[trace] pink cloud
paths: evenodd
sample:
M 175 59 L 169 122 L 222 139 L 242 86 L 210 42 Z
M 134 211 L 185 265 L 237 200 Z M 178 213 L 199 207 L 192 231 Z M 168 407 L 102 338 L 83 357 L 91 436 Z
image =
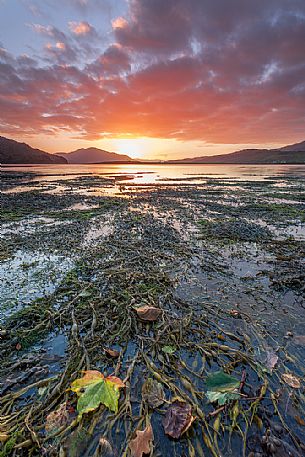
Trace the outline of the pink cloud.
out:
M 87 22 L 69 22 L 69 27 L 72 32 L 77 35 L 86 35 L 94 30 L 94 28 Z
M 112 25 L 113 29 L 122 29 L 126 27 L 128 27 L 128 23 L 126 19 L 122 17 L 118 17 L 112 21 Z
M 14 58 L 4 49 L 0 49 L 0 127 L 3 132 L 21 132 L 28 134 L 47 132 L 51 134 L 63 130 L 88 139 L 99 139 L 106 133 L 114 136 L 127 134 L 186 140 L 201 140 L 218 143 L 234 143 L 291 142 L 303 139 L 305 110 L 305 2 L 298 0 L 271 0 L 267 2 L 254 2 L 250 0 L 232 0 L 228 14 L 227 0 L 216 2 L 208 0 L 130 0 L 128 16 L 116 18 L 112 23 L 114 42 L 105 49 L 91 47 L 93 27 L 87 22 L 71 22 L 69 26 L 72 33 L 65 33 L 52 26 L 33 25 L 35 31 L 47 38 L 43 65 L 29 56 Z

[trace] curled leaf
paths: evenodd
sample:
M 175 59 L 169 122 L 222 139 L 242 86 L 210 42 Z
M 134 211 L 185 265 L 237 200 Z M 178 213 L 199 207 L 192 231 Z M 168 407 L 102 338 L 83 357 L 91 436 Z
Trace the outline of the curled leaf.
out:
M 300 379 L 290 373 L 285 373 L 281 375 L 283 376 L 282 377 L 283 381 L 291 387 L 296 389 L 301 387 L 301 384 Z
M 162 314 L 162 309 L 151 306 L 146 305 L 136 309 L 137 314 L 140 319 L 144 321 L 151 322 L 156 321 L 161 314 Z
M 177 400 L 171 404 L 167 411 L 166 415 L 163 422 L 165 433 L 173 438 L 178 439 L 182 434 L 186 432 L 196 418 L 192 416 L 191 407 L 188 403 L 181 401 Z
M 150 453 L 152 449 L 152 442 L 154 438 L 153 431 L 151 425 L 148 425 L 143 431 L 137 430 L 136 432 L 136 436 L 134 439 L 130 441 L 129 446 L 131 452 L 131 456 L 134 457 L 141 457 L 146 454 L 150 454 Z
M 118 412 L 118 402 L 120 395 L 119 389 L 125 386 L 123 382 L 118 377 L 109 376 L 106 378 L 98 371 L 90 370 L 85 372 L 83 377 L 74 381 L 71 385 L 71 390 L 76 393 L 78 396 L 77 410 L 80 417 L 85 413 L 95 410 L 102 404 L 114 412 Z
M 158 407 L 164 403 L 164 391 L 161 383 L 159 383 L 151 378 L 148 378 L 144 383 L 142 387 L 142 394 L 143 400 L 147 402 L 150 407 L 154 408 Z

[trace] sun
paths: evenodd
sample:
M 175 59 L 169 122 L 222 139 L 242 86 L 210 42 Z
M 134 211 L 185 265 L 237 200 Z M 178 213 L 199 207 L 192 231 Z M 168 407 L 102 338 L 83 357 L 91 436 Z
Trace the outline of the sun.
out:
M 148 142 L 146 138 L 131 138 L 129 139 L 124 138 L 120 139 L 115 139 L 112 143 L 114 152 L 121 154 L 125 154 L 133 158 L 140 158 L 146 155 L 148 147 Z

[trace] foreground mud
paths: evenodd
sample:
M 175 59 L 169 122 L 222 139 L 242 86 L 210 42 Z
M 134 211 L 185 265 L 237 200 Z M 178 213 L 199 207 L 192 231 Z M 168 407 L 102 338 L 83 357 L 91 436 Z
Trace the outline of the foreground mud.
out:
M 0 278 L 1 310 L 0 347 L 2 358 L 0 373 L 0 456 L 142 456 L 298 456 L 305 455 L 304 372 L 305 181 L 302 177 L 284 176 L 252 181 L 221 180 L 202 177 L 199 182 L 177 183 L 141 186 L 133 185 L 132 181 L 92 175 L 44 181 L 40 176 L 6 173 L 1 182 Z M 110 381 L 107 399 L 100 389 L 105 381 L 98 372 Z M 98 391 L 88 396 L 93 382 Z M 77 381 L 85 375 L 91 382 Z M 119 380 L 114 388 L 110 376 Z

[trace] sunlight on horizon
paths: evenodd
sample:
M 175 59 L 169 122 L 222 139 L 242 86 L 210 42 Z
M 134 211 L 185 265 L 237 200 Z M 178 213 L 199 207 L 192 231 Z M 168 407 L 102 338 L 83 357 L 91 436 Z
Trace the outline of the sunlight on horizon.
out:
M 140 138 L 134 137 L 136 138 L 131 138 L 125 139 L 127 138 L 117 139 L 111 140 L 113 150 L 117 153 L 121 154 L 125 154 L 134 159 L 139 158 L 143 158 L 148 152 L 152 152 L 153 148 L 151 139 L 144 138 Z

